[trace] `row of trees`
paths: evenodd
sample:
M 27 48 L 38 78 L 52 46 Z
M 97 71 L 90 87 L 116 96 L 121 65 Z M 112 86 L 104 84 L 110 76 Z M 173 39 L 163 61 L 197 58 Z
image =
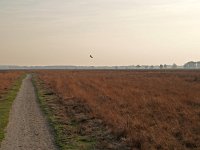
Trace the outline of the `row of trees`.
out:
M 175 69 L 179 68 L 182 69 L 180 68 L 185 69 L 200 69 L 200 61 L 197 62 L 191 61 L 186 63 L 182 66 L 179 66 L 174 63 L 175 64 L 169 65 L 165 64 L 161 64 L 158 66 L 152 66 L 154 65 L 150 66 L 145 65 L 147 66 L 139 66 L 141 65 L 134 66 L 138 69 Z
M 174 63 L 175 64 L 171 65 L 163 64 L 165 65 L 161 64 L 159 66 L 155 66 L 151 65 L 151 66 L 146 65 L 140 66 L 141 65 L 133 66 L 137 69 L 175 69 L 179 67 Z
M 160 68 L 161 69 L 176 69 L 178 66 L 174 63 L 173 65 L 169 66 L 165 64 L 163 66 L 161 63 Z

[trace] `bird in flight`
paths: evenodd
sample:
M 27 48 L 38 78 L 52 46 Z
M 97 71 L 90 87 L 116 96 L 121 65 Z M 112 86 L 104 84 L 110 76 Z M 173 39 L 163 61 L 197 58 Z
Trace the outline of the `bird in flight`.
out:
M 92 54 L 91 56 L 90 54 L 90 58 L 93 58 Z

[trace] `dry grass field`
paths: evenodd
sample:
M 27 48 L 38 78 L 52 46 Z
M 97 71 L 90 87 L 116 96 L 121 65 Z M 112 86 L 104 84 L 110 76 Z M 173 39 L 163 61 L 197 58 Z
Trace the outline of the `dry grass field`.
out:
M 90 108 L 89 114 L 96 118 L 100 118 L 109 128 L 116 138 L 123 140 L 133 148 L 138 149 L 200 149 L 200 71 L 168 71 L 165 70 L 161 71 L 37 71 L 39 79 L 43 81 L 45 85 L 53 91 L 60 99 L 59 103 L 63 105 L 67 104 L 67 101 L 77 100 Z M 64 110 L 60 116 L 67 117 Z
M 16 81 L 22 74 L 22 72 L 16 71 L 0 71 L 0 97 L 4 96 L 2 95 L 5 94 L 13 85 L 15 81 L 16 83 Z

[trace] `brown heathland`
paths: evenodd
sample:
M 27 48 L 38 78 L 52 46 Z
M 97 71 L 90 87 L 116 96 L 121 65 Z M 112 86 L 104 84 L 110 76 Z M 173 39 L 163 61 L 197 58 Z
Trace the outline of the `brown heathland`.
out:
M 74 98 L 78 98 L 79 99 L 90 107 L 92 111 L 92 115 L 103 120 L 105 124 L 109 126 L 113 133 L 117 136 L 124 139 L 135 148 L 142 149 L 200 149 L 200 71 L 162 71 L 38 71 L 39 77 L 47 85 L 64 101 Z
M 16 82 L 16 81 L 23 73 L 24 72 L 16 71 L 0 71 L 0 97 L 4 94 L 13 86 L 14 82 Z

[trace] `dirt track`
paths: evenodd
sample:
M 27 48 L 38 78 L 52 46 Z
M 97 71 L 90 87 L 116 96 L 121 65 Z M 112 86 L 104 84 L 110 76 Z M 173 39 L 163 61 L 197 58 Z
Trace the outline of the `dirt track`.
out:
M 54 145 L 54 141 L 52 135 L 50 134 L 48 126 L 44 117 L 37 103 L 33 85 L 32 84 L 31 79 L 31 75 L 28 75 L 23 81 L 21 88 L 13 104 L 12 109 L 10 113 L 9 123 L 6 130 L 7 131 L 6 136 L 1 145 L 1 146 L 0 150 L 56 150 L 56 147 Z

